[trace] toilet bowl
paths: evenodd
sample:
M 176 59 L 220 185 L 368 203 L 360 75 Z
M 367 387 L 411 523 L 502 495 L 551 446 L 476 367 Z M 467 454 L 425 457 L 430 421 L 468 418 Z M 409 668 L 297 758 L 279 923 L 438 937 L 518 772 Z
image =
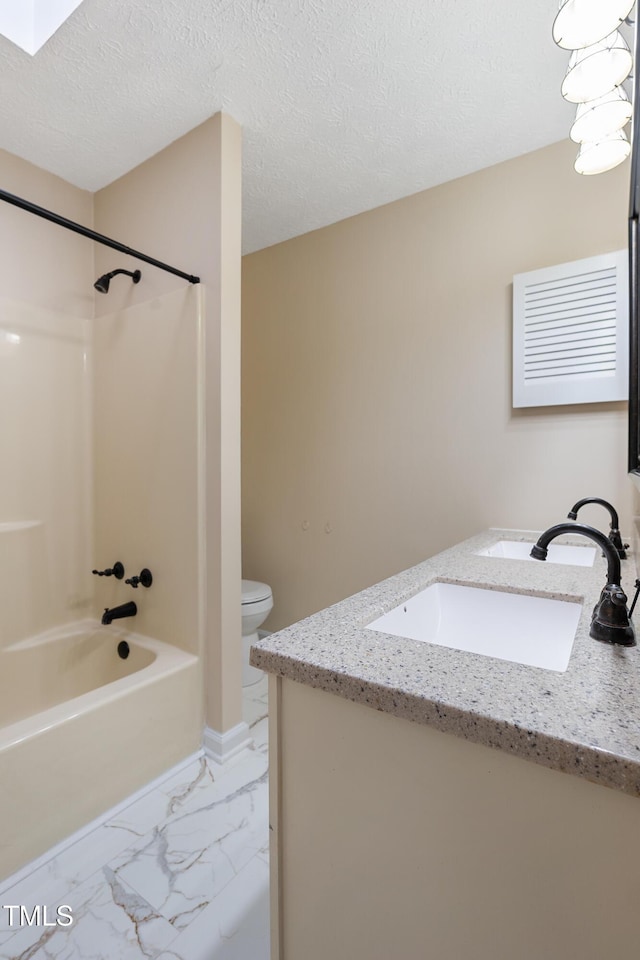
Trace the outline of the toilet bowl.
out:
M 242 631 L 243 661 L 242 682 L 243 686 L 248 686 L 258 681 L 264 676 L 264 672 L 250 665 L 249 660 L 250 646 L 258 640 L 258 630 L 272 609 L 273 605 L 272 589 L 266 584 L 255 581 L 242 579 Z

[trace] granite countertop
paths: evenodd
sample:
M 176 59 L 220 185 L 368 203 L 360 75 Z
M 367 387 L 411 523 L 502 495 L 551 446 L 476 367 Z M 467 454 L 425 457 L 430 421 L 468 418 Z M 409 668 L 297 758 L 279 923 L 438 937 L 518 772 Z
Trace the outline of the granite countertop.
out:
M 537 535 L 531 531 L 491 530 L 469 539 L 409 569 L 260 641 L 252 647 L 251 664 L 267 671 L 400 717 L 417 722 L 640 797 L 640 647 L 629 648 L 597 642 L 588 636 L 592 609 L 606 580 L 606 562 L 598 550 L 593 568 L 479 556 L 476 552 L 502 539 L 534 541 Z M 437 580 L 585 602 L 567 671 L 561 673 L 366 630 L 366 625 Z M 636 573 L 633 558 L 622 562 L 622 581 L 631 603 Z M 582 537 L 562 537 L 553 542 L 596 546 Z

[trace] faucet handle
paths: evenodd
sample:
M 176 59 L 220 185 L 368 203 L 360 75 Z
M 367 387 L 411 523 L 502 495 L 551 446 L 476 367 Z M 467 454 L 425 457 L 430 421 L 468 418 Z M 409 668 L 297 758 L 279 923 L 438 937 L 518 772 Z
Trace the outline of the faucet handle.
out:
M 108 568 L 102 571 L 96 570 L 97 569 L 92 570 L 92 574 L 102 577 L 105 576 L 109 577 L 112 576 L 119 580 L 124 577 L 125 571 L 123 564 L 121 562 L 117 561 L 112 568 Z
M 609 533 L 608 537 L 615 547 L 616 548 L 621 559 L 626 559 L 626 551 L 630 544 L 623 543 L 619 529 L 612 526 Z
M 614 604 L 620 606 L 626 606 L 626 604 L 628 599 L 626 594 L 623 589 L 620 587 L 611 591 L 611 599 Z
M 153 581 L 153 577 L 151 571 L 147 568 L 143 568 L 138 576 L 134 576 L 125 580 L 125 583 L 131 586 L 136 590 L 140 584 L 146 588 L 150 587 Z

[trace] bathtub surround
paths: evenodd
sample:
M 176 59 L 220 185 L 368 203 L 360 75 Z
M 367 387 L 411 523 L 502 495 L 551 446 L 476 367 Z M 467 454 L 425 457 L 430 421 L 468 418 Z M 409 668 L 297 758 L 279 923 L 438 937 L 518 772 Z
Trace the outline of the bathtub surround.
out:
M 122 265 L 107 249 L 6 204 L 0 226 L 5 254 L 0 270 L 3 295 L 13 303 L 23 327 L 10 324 L 12 309 L 3 312 L 7 335 L 0 342 L 4 386 L 2 440 L 13 461 L 0 482 L 0 572 L 21 572 L 21 580 L 4 579 L 0 614 L 0 647 L 39 636 L 53 629 L 136 599 L 137 617 L 103 628 L 115 637 L 132 629 L 169 645 L 189 663 L 189 683 L 151 703 L 149 674 L 139 671 L 138 703 L 103 725 L 94 726 L 98 712 L 91 707 L 79 719 L 67 744 L 62 726 L 54 731 L 55 751 L 38 754 L 40 733 L 35 729 L 10 754 L 41 762 L 55 784 L 57 816 L 46 815 L 43 793 L 32 788 L 27 815 L 40 816 L 44 829 L 18 834 L 23 860 L 33 857 L 201 746 L 205 720 L 221 741 L 221 759 L 249 737 L 241 714 L 239 460 L 240 129 L 231 119 L 218 114 L 94 198 L 1 152 L 0 171 L 7 190 L 167 262 L 185 266 L 204 280 L 198 287 L 148 266 L 140 284 L 114 284 L 107 297 L 92 289 L 96 277 Z M 124 732 L 125 717 L 129 739 L 118 760 L 88 768 L 87 781 L 78 785 L 76 766 L 58 762 L 58 757 L 76 755 L 78 768 L 91 750 L 96 757 Z M 141 592 L 114 578 L 92 577 L 91 570 L 110 566 L 117 558 L 125 564 L 127 577 L 149 566 L 154 572 L 154 586 Z M 34 784 L 17 764 L 15 798 Z M 4 870 L 19 867 L 20 855 L 12 840 L 10 864 Z M 61 661 L 56 679 L 63 683 L 66 669 Z M 24 403 L 31 394 L 41 406 Z
M 200 389 L 201 289 L 188 286 L 100 317 L 95 321 L 93 378 L 94 390 L 94 455 L 95 557 L 126 558 L 126 579 L 150 566 L 155 576 L 151 588 L 133 590 L 123 579 L 94 577 L 96 619 L 107 608 L 134 599 L 139 609 L 130 629 L 200 655 L 203 649 L 198 574 L 201 526 L 198 515 Z
M 86 592 L 73 602 L 63 624 L 87 616 L 87 600 L 94 604 L 96 622 L 105 608 L 117 608 L 134 596 L 131 586 L 116 577 L 93 577 L 89 550 L 72 552 L 76 565 L 58 564 L 53 533 L 62 541 L 76 527 L 92 546 L 95 558 L 123 558 L 130 573 L 152 563 L 156 574 L 154 585 L 138 597 L 136 618 L 91 631 L 92 641 L 65 653 L 61 644 L 53 642 L 54 658 L 46 661 L 46 683 L 35 688 L 62 691 L 64 716 L 49 717 L 44 695 L 33 706 L 33 714 L 17 732 L 10 725 L 3 730 L 5 777 L 13 786 L 3 799 L 3 822 L 21 826 L 1 846 L 0 877 L 7 874 L 202 745 L 203 719 L 204 602 L 201 588 L 201 559 L 203 455 L 199 426 L 203 418 L 202 289 L 182 289 L 104 316 L 92 324 L 91 350 L 83 343 L 77 366 L 85 392 L 80 400 L 74 395 L 57 431 L 50 431 L 51 413 L 71 389 L 43 391 L 56 357 L 49 352 L 24 386 L 42 402 L 33 433 L 41 442 L 31 454 L 43 455 L 40 447 L 72 451 L 71 439 L 80 446 L 84 468 L 75 487 L 61 472 L 59 480 L 69 499 L 66 504 L 50 470 L 34 470 L 30 483 L 12 476 L 12 494 L 25 498 L 35 484 L 40 504 L 49 505 L 47 557 L 53 573 L 34 582 L 29 575 L 40 571 L 37 552 L 20 572 L 43 604 L 47 599 L 69 598 L 71 587 L 52 591 L 57 576 L 75 574 L 72 583 L 86 584 Z M 185 670 L 169 669 L 174 679 L 153 687 L 153 679 L 163 660 L 132 675 L 126 699 L 104 709 L 118 694 L 118 684 L 108 685 L 100 665 L 108 647 L 114 657 L 120 639 L 129 640 L 132 632 L 166 643 L 168 656 L 184 650 Z M 43 658 L 50 645 L 31 642 L 48 634 L 40 621 L 25 635 L 21 628 L 5 656 L 16 657 L 16 640 L 29 645 L 29 655 Z M 76 657 L 85 671 L 94 663 L 94 694 L 77 695 L 71 669 Z M 48 791 L 58 815 L 43 818 L 41 794 L 33 788 L 33 770 L 40 776 L 43 768 L 49 770 Z M 32 609 L 30 596 L 21 597 L 15 593 L 7 598 L 7 613 Z M 88 430 L 73 429 L 74 416 L 83 421 L 91 411 L 94 419 Z M 26 450 L 24 442 L 16 450 L 17 469 L 24 467 Z M 32 527 L 11 531 L 13 542 L 32 533 Z M 26 669 L 17 679 L 32 684 L 35 671 Z M 93 504 L 93 528 L 88 522 L 87 502 Z M 5 669 L 0 682 L 10 683 L 10 671 Z M 20 343 L 20 358 L 25 356 L 28 343 Z M 15 567 L 7 563 L 8 585 Z M 61 429 L 71 423 L 68 439 Z
M 626 480 L 627 416 L 626 403 L 511 410 L 511 287 L 514 274 L 622 248 L 627 244 L 628 170 L 622 167 L 598 178 L 580 178 L 572 171 L 572 145 L 560 143 L 418 194 L 243 258 L 243 575 L 269 582 L 278 601 L 266 625 L 274 630 L 310 614 L 489 526 L 544 528 L 563 515 L 576 498 L 597 493 L 618 506 L 623 534 L 631 527 L 630 490 Z M 601 509 L 589 507 L 580 519 L 602 529 Z
M 91 445 L 90 415 L 91 387 L 86 366 L 91 334 L 87 319 L 32 304 L 0 298 L 0 448 L 3 454 L 0 482 L 0 649 L 53 628 L 91 615 L 93 585 L 86 573 L 92 564 Z
M 3 454 L 0 489 L 0 648 L 46 629 L 89 615 L 92 587 L 80 579 L 81 572 L 91 560 L 91 512 L 88 452 L 90 417 L 86 415 L 89 391 L 84 362 L 90 334 L 86 318 L 92 314 L 92 289 L 83 288 L 83 277 L 93 270 L 93 256 L 80 237 L 70 234 L 61 239 L 53 225 L 29 216 L 4 204 L 0 232 L 3 255 L 0 264 L 1 315 L 0 326 L 0 441 Z M 63 215 L 92 223 L 92 195 L 0 150 L 0 173 L 3 187 L 18 194 L 29 194 L 37 203 L 55 202 Z

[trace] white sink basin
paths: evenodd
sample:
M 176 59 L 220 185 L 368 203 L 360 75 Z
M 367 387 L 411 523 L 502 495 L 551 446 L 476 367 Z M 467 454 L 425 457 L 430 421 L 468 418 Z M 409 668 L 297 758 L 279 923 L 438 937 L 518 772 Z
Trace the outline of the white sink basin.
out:
M 582 604 L 456 584 L 435 583 L 368 625 L 368 629 L 460 650 L 564 673 L 567 668 L 582 608 Z
M 586 546 L 574 546 L 550 543 L 546 563 L 553 563 L 586 566 L 593 566 L 597 552 L 597 548 Z M 510 559 L 530 560 L 537 563 L 543 562 L 535 560 L 529 555 L 534 542 L 523 542 L 502 540 L 487 548 L 477 551 L 476 555 Z

